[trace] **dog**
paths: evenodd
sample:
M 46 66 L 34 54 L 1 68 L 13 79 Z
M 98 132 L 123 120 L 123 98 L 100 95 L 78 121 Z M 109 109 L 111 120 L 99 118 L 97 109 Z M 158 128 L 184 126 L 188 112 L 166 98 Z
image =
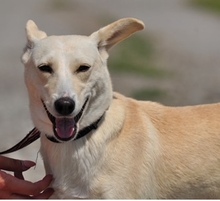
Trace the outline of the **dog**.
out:
M 107 66 L 108 53 L 110 48 L 140 30 L 144 29 L 144 22 L 134 18 L 123 18 L 104 27 L 88 36 L 77 35 L 55 36 L 48 36 L 45 32 L 41 31 L 33 21 L 29 20 L 26 25 L 27 43 L 22 57 L 22 61 L 25 67 L 25 81 L 29 95 L 30 109 L 34 125 L 41 133 L 41 152 L 46 172 L 54 175 L 54 181 L 52 185 L 55 191 L 53 198 L 127 199 L 144 198 L 162 199 L 167 198 L 220 198 L 220 104 L 213 104 L 179 107 L 168 107 L 151 101 L 140 101 L 126 97 L 113 91 L 110 77 Z

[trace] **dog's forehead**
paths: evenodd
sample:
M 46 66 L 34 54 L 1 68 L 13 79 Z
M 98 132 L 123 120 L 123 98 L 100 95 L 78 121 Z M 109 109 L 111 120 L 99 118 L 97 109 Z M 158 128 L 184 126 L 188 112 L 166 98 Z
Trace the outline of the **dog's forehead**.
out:
M 61 50 L 70 51 L 82 49 L 87 49 L 87 50 L 96 48 L 96 46 L 94 42 L 88 37 L 87 36 L 73 35 L 68 36 L 68 35 L 66 36 L 50 36 L 40 41 L 39 42 L 37 46 L 39 47 L 40 45 L 41 50 L 44 49 L 51 49 L 56 48 L 56 50 L 63 49 Z
M 47 60 L 47 59 L 51 60 L 51 58 L 55 59 L 60 57 L 64 57 L 66 55 L 67 57 L 71 55 L 71 59 L 75 59 L 74 58 L 78 59 L 82 58 L 83 59 L 87 59 L 91 60 L 92 58 L 96 58 L 98 53 L 98 49 L 97 46 L 94 41 L 92 41 L 89 37 L 85 36 L 82 36 L 72 35 L 70 36 L 50 36 L 37 42 L 33 50 L 33 57 L 36 61 L 37 62 L 42 62 L 42 60 Z

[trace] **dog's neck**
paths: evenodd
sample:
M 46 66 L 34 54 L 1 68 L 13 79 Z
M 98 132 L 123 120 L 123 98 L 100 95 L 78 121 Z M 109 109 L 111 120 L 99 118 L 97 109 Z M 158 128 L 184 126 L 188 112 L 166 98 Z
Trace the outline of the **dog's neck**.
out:
M 45 135 L 41 135 L 41 150 L 42 154 L 44 160 L 47 173 L 54 174 L 55 178 L 53 186 L 59 198 L 68 198 L 72 197 L 81 198 L 90 198 L 90 189 L 91 183 L 94 179 L 96 175 L 103 157 L 102 157 L 105 144 L 98 142 L 97 137 L 98 139 L 101 131 L 103 136 L 102 125 L 106 123 L 104 120 L 99 129 L 95 130 L 90 136 L 89 138 L 85 136 L 77 140 L 63 143 L 55 143 L 48 140 Z

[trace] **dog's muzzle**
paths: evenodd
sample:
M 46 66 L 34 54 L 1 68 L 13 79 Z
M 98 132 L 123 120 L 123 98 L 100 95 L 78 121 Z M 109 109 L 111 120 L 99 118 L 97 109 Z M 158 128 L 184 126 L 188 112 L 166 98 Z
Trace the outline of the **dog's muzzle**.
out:
M 90 99 L 88 98 L 86 99 L 79 113 L 74 117 L 67 117 L 67 115 L 70 115 L 75 108 L 75 103 L 73 102 L 68 98 L 61 98 L 63 99 L 58 99 L 55 103 L 55 108 L 57 111 L 59 113 L 64 116 L 58 118 L 54 117 L 48 110 L 44 102 L 42 100 L 43 105 L 48 116 L 53 125 L 53 131 L 56 138 L 61 141 L 68 141 L 74 138 L 76 138 L 77 134 L 77 124 L 81 117 L 88 101 Z

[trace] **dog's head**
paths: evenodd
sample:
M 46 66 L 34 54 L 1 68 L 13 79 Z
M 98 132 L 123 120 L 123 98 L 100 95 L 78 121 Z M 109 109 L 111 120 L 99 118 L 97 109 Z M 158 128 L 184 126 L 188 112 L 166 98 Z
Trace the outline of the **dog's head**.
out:
M 124 18 L 98 30 L 89 36 L 72 35 L 64 36 L 47 36 L 47 34 L 39 29 L 33 21 L 28 21 L 26 26 L 27 40 L 27 45 L 24 53 L 22 57 L 22 61 L 25 66 L 25 80 L 29 95 L 31 114 L 35 125 L 41 132 L 51 136 L 55 135 L 56 139 L 60 141 L 66 141 L 76 138 L 78 131 L 84 127 L 89 125 L 101 116 L 107 109 L 111 103 L 112 97 L 112 88 L 107 66 L 108 51 L 112 46 L 125 39 L 135 32 L 144 28 L 143 23 L 137 19 L 129 18 Z

